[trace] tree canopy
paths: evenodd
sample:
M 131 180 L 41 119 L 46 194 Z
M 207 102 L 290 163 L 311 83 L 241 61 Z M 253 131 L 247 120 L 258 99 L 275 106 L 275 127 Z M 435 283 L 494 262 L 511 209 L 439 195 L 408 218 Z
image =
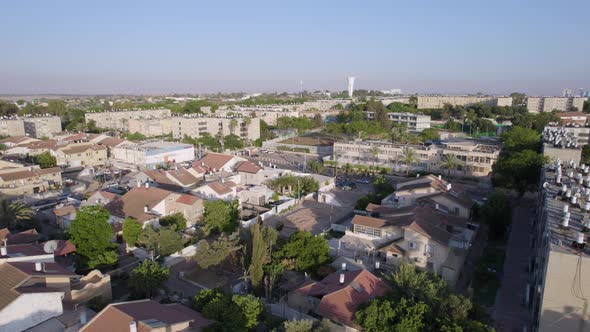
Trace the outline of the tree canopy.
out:
M 203 226 L 206 233 L 208 234 L 212 232 L 220 232 L 229 233 L 234 231 L 239 226 L 239 214 L 236 201 L 227 202 L 222 200 L 215 200 L 211 201 L 206 201 L 204 205 L 204 215 Z
M 162 287 L 164 283 L 168 278 L 169 274 L 168 268 L 162 266 L 154 260 L 146 259 L 132 271 L 129 281 L 129 285 L 139 294 L 144 295 L 148 298 L 151 298 L 153 292 Z
M 207 318 L 216 321 L 210 330 L 215 331 L 245 331 L 255 328 L 264 312 L 264 306 L 258 297 L 251 295 L 230 295 L 224 294 L 220 289 L 203 289 L 195 297 L 194 306 L 195 310 L 199 311 Z
M 497 240 L 504 238 L 511 222 L 511 208 L 509 199 L 506 195 L 499 191 L 494 191 L 487 199 L 484 205 L 479 209 L 478 214 L 486 224 L 488 224 L 490 228 L 490 238 Z
M 273 254 L 277 259 L 286 261 L 285 266 L 290 267 L 296 270 L 301 271 L 313 270 L 323 264 L 329 261 L 329 249 L 327 241 L 322 235 L 314 236 L 310 233 L 305 231 L 297 231 L 291 235 L 286 243 L 277 251 Z
M 36 155 L 32 157 L 33 161 L 33 163 L 39 165 L 42 169 L 54 167 L 58 164 L 57 163 L 56 157 L 52 156 L 49 152 L 43 152 L 43 153 Z
M 134 246 L 137 244 L 140 235 L 142 231 L 142 226 L 136 219 L 132 218 L 126 218 L 123 222 L 122 234 L 125 241 L 129 246 Z
M 77 213 L 75 218 L 71 223 L 68 232 L 71 242 L 76 245 L 76 255 L 79 269 L 83 269 L 88 268 L 92 269 L 102 265 L 108 265 L 116 263 L 118 258 L 115 249 L 118 246 L 110 241 L 113 237 L 113 232 L 108 220 L 110 216 L 109 212 L 104 208 L 100 206 L 87 206 L 81 208 Z
M 161 226 L 170 228 L 177 231 L 181 231 L 187 228 L 187 223 L 186 219 L 183 214 L 179 212 L 168 216 L 163 217 L 159 219 L 159 223 Z
M 153 253 L 154 257 L 158 256 L 162 257 L 167 256 L 179 251 L 184 247 L 183 244 L 182 237 L 175 231 L 169 228 L 162 227 L 156 230 L 148 226 L 143 229 L 139 237 L 138 242 L 144 245 L 149 252 Z
M 300 197 L 312 192 L 316 192 L 319 188 L 319 184 L 314 178 L 310 176 L 301 177 L 290 175 L 286 175 L 288 176 L 283 176 L 267 181 L 268 187 L 277 192 L 279 192 L 284 195 L 289 194 L 293 197 Z
M 197 243 L 197 247 L 194 258 L 199 266 L 204 269 L 217 265 L 224 261 L 227 257 L 240 250 L 242 247 L 239 243 L 239 235 L 237 232 L 230 235 L 222 235 L 210 243 L 206 239 L 201 240 Z

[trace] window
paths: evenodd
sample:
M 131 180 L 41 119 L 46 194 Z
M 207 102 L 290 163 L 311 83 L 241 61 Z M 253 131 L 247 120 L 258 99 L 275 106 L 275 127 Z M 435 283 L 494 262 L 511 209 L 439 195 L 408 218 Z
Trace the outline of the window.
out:
M 432 255 L 434 252 L 435 247 L 432 245 L 428 244 L 427 246 L 426 244 L 426 253 Z
M 408 243 L 408 247 L 411 249 L 416 249 L 417 246 L 416 242 L 412 241 L 411 241 Z

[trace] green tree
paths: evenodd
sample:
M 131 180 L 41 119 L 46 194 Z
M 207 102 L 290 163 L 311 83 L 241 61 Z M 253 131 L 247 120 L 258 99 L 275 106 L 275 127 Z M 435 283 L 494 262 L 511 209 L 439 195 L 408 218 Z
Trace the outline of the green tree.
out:
M 34 163 L 40 166 L 42 169 L 54 167 L 57 165 L 57 161 L 55 157 L 53 156 L 48 152 L 43 152 L 43 153 L 36 155 L 32 157 Z
M 509 226 L 511 222 L 511 206 L 508 197 L 500 191 L 494 191 L 488 198 L 485 203 L 480 209 L 478 213 L 486 224 L 488 224 L 490 231 L 490 238 L 496 240 L 503 239 L 506 235 Z
M 540 138 L 540 134 L 535 130 L 516 126 L 502 134 L 501 138 L 502 138 L 504 145 L 504 149 L 511 151 L 519 151 L 524 149 L 535 150 L 539 150 L 541 142 Z
M 590 162 L 590 145 L 584 145 L 582 148 L 581 162 L 585 164 L 589 164 Z
M 8 200 L 4 199 L 0 201 L 0 226 L 3 228 L 15 228 L 19 222 L 30 220 L 34 214 L 32 210 L 21 202 L 11 202 Z
M 118 246 L 110 241 L 113 237 L 113 232 L 108 220 L 110 216 L 108 211 L 104 208 L 100 206 L 87 206 L 81 208 L 77 213 L 76 218 L 72 221 L 68 230 L 69 237 L 71 242 L 76 245 L 76 253 L 78 260 L 78 268 L 83 269 L 88 268 L 92 269 L 98 266 L 114 264 L 117 262 L 117 254 L 115 251 Z
M 248 269 L 251 281 L 254 287 L 257 287 L 263 279 L 264 271 L 264 266 L 271 262 L 271 254 L 272 248 L 276 242 L 278 235 L 274 229 L 267 226 L 262 227 L 257 223 L 256 223 L 250 227 L 251 239 L 251 253 L 250 265 Z
M 309 162 L 308 160 L 307 166 L 313 173 L 320 174 L 325 170 L 325 166 L 319 161 L 317 160 L 310 160 Z
M 526 94 L 522 93 L 514 92 L 510 94 L 510 97 L 512 97 L 512 105 L 516 107 L 522 106 L 526 106 Z
M 424 317 L 429 307 L 424 303 L 406 299 L 402 297 L 397 303 L 393 303 L 389 300 L 385 299 L 379 299 L 372 301 L 367 305 L 360 307 L 363 309 L 358 310 L 355 315 L 355 322 L 363 327 L 363 331 L 372 332 L 390 331 L 401 332 L 418 332 L 422 330 L 425 324 Z
M 326 239 L 322 236 L 314 236 L 310 233 L 305 231 L 297 231 L 291 235 L 283 247 L 274 254 L 277 259 L 282 260 L 293 261 L 292 267 L 299 271 L 312 270 L 325 263 L 329 260 L 329 248 Z
M 183 214 L 179 212 L 168 216 L 163 217 L 159 219 L 159 224 L 164 227 L 170 228 L 177 231 L 181 231 L 186 229 L 187 227 L 187 223 L 186 219 Z
M 236 229 L 239 223 L 238 219 L 239 215 L 237 207 L 237 201 L 227 202 L 220 200 L 216 200 L 212 201 L 206 201 L 204 205 L 205 208 L 203 224 L 206 233 L 209 234 L 214 231 L 227 233 L 232 232 Z
M 194 258 L 199 266 L 204 269 L 217 265 L 224 261 L 227 257 L 240 250 L 242 247 L 239 243 L 239 235 L 237 232 L 230 235 L 222 235 L 214 241 L 210 243 L 204 239 L 198 242 Z
M 238 136 L 234 134 L 231 134 L 224 137 L 224 148 L 227 149 L 232 150 L 236 150 L 243 149 L 244 147 L 244 143 L 242 139 Z
M 442 168 L 447 169 L 447 174 L 450 178 L 451 172 L 455 170 L 459 165 L 459 159 L 453 154 L 446 154 L 448 155 L 444 155 L 441 161 L 440 166 Z
M 515 189 L 522 195 L 529 190 L 533 191 L 537 189 L 543 165 L 549 161 L 543 154 L 530 150 L 523 150 L 516 152 L 505 152 L 501 154 L 499 159 L 493 166 L 493 175 L 492 180 L 495 186 L 501 186 L 506 188 Z
M 183 248 L 183 244 L 182 237 L 174 230 L 167 228 L 162 228 L 155 230 L 151 227 L 148 226 L 143 229 L 139 238 L 139 243 L 143 244 L 146 248 L 149 251 L 156 257 L 164 257 L 179 251 Z
M 427 128 L 422 131 L 419 136 L 422 141 L 435 141 L 440 139 L 440 135 L 438 130 L 434 128 Z
M 412 164 L 418 161 L 418 158 L 416 152 L 413 148 L 409 147 L 404 147 L 403 150 L 403 161 L 406 166 L 406 176 L 410 175 L 409 174 L 410 168 Z
M 54 115 L 61 116 L 65 114 L 66 112 L 66 106 L 64 101 L 62 100 L 57 100 L 53 99 L 48 101 L 48 105 L 47 110 L 49 114 Z
M 230 133 L 233 134 L 235 133 L 235 129 L 236 129 L 238 125 L 238 121 L 235 119 L 231 119 L 230 122 L 229 126 L 230 130 Z
M 312 332 L 313 330 L 313 320 L 308 319 L 305 319 L 301 320 L 286 321 L 283 323 L 283 327 L 285 332 Z
M 168 278 L 169 274 L 168 268 L 161 266 L 155 261 L 148 259 L 146 259 L 137 267 L 131 273 L 129 280 L 129 285 L 138 293 L 144 295 L 148 298 L 152 297 L 153 292 L 162 287 L 164 283 Z
M 244 318 L 246 328 L 251 329 L 257 326 L 260 317 L 264 311 L 263 305 L 260 299 L 250 294 L 246 295 L 236 295 L 238 294 L 232 296 L 232 301 L 238 308 Z
M 122 234 L 125 241 L 129 246 L 135 246 L 139 239 L 140 235 L 142 231 L 142 226 L 136 219 L 132 218 L 126 218 L 123 222 Z

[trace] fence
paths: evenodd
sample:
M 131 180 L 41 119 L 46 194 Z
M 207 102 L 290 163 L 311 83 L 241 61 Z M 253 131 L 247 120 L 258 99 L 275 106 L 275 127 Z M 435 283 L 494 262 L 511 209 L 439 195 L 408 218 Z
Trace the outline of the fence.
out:
M 271 216 L 276 215 L 298 204 L 298 200 L 292 199 L 287 200 L 289 201 L 284 202 L 281 204 L 274 207 L 270 210 L 262 214 L 247 221 L 242 221 L 242 227 L 249 227 L 255 223 L 258 217 L 259 217 L 263 220 Z M 281 197 L 281 199 L 282 199 L 287 197 Z
M 289 307 L 288 307 L 286 303 L 273 303 L 269 305 L 271 313 L 276 316 L 278 316 L 288 320 L 308 320 L 317 321 L 317 319 L 308 315 L 307 315 Z
M 186 257 L 193 257 L 198 247 L 197 243 L 184 248 L 183 249 L 164 258 L 164 265 L 166 266 L 170 266 L 180 262 Z

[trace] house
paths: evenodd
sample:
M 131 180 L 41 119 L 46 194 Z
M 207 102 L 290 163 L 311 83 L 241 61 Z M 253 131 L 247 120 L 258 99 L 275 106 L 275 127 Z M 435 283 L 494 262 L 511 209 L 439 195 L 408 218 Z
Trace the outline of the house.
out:
M 199 166 L 207 170 L 208 173 L 226 172 L 231 173 L 233 172 L 235 165 L 242 161 L 246 161 L 243 158 L 235 156 L 216 153 L 209 153 L 202 158 L 194 162 L 193 165 Z
M 31 167 L 13 168 L 0 170 L 0 193 L 9 196 L 31 195 L 46 192 L 52 190 L 61 186 L 62 182 L 61 174 L 62 170 L 58 167 L 42 169 L 37 166 L 29 166 Z
M 26 244 L 36 243 L 40 240 L 40 236 L 34 228 L 17 233 L 13 234 L 6 228 L 0 230 L 0 244 L 6 239 L 7 240 L 7 244 L 11 245 Z
M 13 137 L 8 137 L 0 140 L 0 144 L 4 144 L 6 147 L 11 148 L 18 145 L 31 143 L 34 142 L 38 142 L 42 140 L 40 140 L 35 138 L 24 136 L 15 136 Z
M 0 263 L 0 277 L 2 281 L 0 285 L 0 331 L 23 331 L 47 320 L 62 314 L 63 310 L 62 299 L 65 295 L 64 283 L 69 285 L 70 278 L 78 276 L 54 263 L 12 262 Z
M 205 184 L 193 190 L 194 193 L 204 199 L 214 199 L 231 200 L 237 197 L 237 185 L 232 181 L 228 181 L 223 180 L 219 181 L 213 181 Z
M 72 205 L 66 205 L 64 206 L 56 207 L 53 211 L 55 218 L 56 223 L 59 228 L 64 229 L 68 228 L 70 224 L 76 217 L 76 208 Z
M 433 206 L 421 205 L 394 210 L 390 209 L 381 209 L 377 206 L 371 206 L 372 211 L 381 211 L 378 218 L 368 216 L 356 215 L 352 221 L 352 230 L 347 230 L 341 241 L 352 244 L 361 243 L 361 247 L 368 248 L 376 251 L 381 262 L 387 265 L 397 265 L 403 261 L 410 262 L 418 268 L 439 274 L 452 285 L 456 282 L 469 248 L 475 237 L 475 232 L 469 224 L 469 220 L 460 216 L 452 215 Z
M 239 192 L 239 199 L 242 204 L 250 204 L 258 206 L 263 206 L 267 204 L 271 201 L 274 194 L 274 191 L 267 187 L 268 186 L 260 185 L 259 186 L 255 186 L 244 189 Z
M 58 141 L 54 140 L 37 140 L 35 141 L 31 141 L 19 144 L 9 148 L 5 152 L 5 154 L 27 156 L 25 155 L 34 156 L 45 152 L 49 152 L 55 148 L 59 146 Z
M 107 301 L 112 300 L 110 276 L 104 275 L 98 270 L 91 271 L 88 275 L 81 277 L 56 263 L 26 262 L 6 262 L 0 264 L 0 277 L 3 281 L 0 285 L 0 331 L 21 331 L 34 327 L 48 320 L 63 314 L 65 308 L 75 307 L 95 297 L 100 297 Z
M 395 192 L 386 197 L 382 200 L 381 205 L 385 206 L 402 207 L 410 206 L 415 204 L 417 199 L 433 195 L 450 191 L 452 187 L 450 183 L 442 179 L 442 177 L 437 177 L 433 175 L 429 175 L 401 182 L 396 185 Z
M 184 331 L 200 331 L 206 326 L 210 325 L 212 322 L 204 318 L 200 313 L 193 310 L 180 304 L 161 304 L 155 301 L 148 299 L 143 300 L 133 301 L 109 304 L 84 326 L 78 331 L 83 332 L 130 332 L 165 331 L 169 332 Z
M 450 191 L 444 192 L 421 198 L 418 198 L 417 201 L 419 204 L 423 201 L 428 203 L 434 206 L 438 209 L 452 215 L 461 217 L 466 219 L 471 217 L 471 211 L 474 205 L 474 201 L 468 197 L 459 194 L 452 190 Z
M 106 147 L 107 149 L 107 154 L 109 158 L 111 158 L 113 154 L 113 150 L 118 147 L 133 145 L 134 143 L 130 141 L 123 139 L 118 138 L 110 137 L 107 136 L 95 142 L 98 144 Z
M 340 271 L 332 273 L 320 281 L 307 281 L 300 287 L 293 292 L 288 294 L 288 302 L 289 306 L 306 314 L 311 314 L 319 316 L 329 320 L 335 325 L 335 329 L 345 330 L 346 328 L 361 329 L 353 323 L 354 314 L 361 305 L 370 301 L 376 297 L 384 296 L 392 289 L 383 281 L 365 269 L 354 271 Z
M 201 178 L 195 176 L 190 172 L 184 168 L 178 167 L 175 169 L 170 170 L 156 169 L 152 170 L 148 169 L 139 172 L 136 177 L 137 181 L 141 181 L 142 177 L 139 173 L 143 173 L 148 181 L 156 186 L 166 190 L 187 192 L 195 188 L 197 184 L 201 181 Z
M 107 148 L 101 145 L 85 143 L 77 143 L 75 144 L 71 144 L 61 147 L 57 147 L 52 150 L 52 155 L 56 157 L 57 164 L 70 167 L 92 167 L 105 165 L 107 161 Z
M 129 217 L 137 220 L 145 226 L 149 224 L 155 226 L 159 226 L 158 221 L 160 217 L 167 216 L 177 213 L 182 213 L 187 221 L 187 227 L 193 226 L 201 217 L 204 211 L 204 207 L 203 200 L 193 195 L 174 192 L 159 188 L 151 187 L 147 183 L 143 186 L 134 188 L 121 197 L 110 202 L 105 206 L 111 213 L 110 223 L 122 223 L 124 219 Z
M 263 183 L 266 179 L 262 176 L 263 170 L 261 166 L 257 165 L 250 161 L 243 161 L 236 164 L 235 170 L 240 176 L 240 184 L 245 185 L 251 184 L 254 185 L 259 185 Z
M 119 195 L 107 191 L 101 190 L 97 190 L 99 191 L 94 192 L 87 200 L 83 201 L 81 205 L 84 206 L 90 206 L 99 205 L 103 206 L 116 199 L 120 197 Z

